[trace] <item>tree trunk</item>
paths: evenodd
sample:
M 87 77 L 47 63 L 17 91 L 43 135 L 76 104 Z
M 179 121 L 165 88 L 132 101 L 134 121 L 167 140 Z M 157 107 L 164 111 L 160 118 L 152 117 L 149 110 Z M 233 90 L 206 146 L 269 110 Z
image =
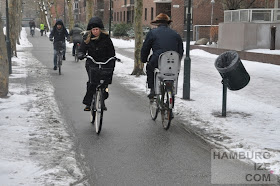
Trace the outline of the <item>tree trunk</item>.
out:
M 17 36 L 16 31 L 16 6 L 18 5 L 15 3 L 19 1 L 13 1 L 15 2 L 9 1 L 9 24 L 10 30 L 9 28 L 10 34 L 11 50 L 11 56 L 17 56 L 16 53 L 16 41 L 17 39 L 16 34 Z
M 86 0 L 86 9 L 87 7 L 86 12 L 86 23 L 90 22 L 89 21 L 93 16 L 93 0 Z
M 6 46 L 5 37 L 3 32 L 3 28 L 2 21 L 0 18 L 0 97 L 2 97 L 7 96 L 8 92 L 9 76 L 9 64 L 7 56 L 7 50 Z
M 136 0 L 135 3 L 134 23 L 135 41 L 134 61 L 134 68 L 132 74 L 138 76 L 146 74 L 143 71 L 144 65 L 141 61 L 140 54 L 141 56 L 141 50 L 143 42 L 143 38 L 142 21 L 143 4 L 143 0 Z
M 68 9 L 69 23 L 69 30 L 73 30 L 72 29 L 74 25 L 74 23 L 73 10 L 72 12 L 73 8 L 72 5 L 72 1 L 68 0 L 67 3 Z

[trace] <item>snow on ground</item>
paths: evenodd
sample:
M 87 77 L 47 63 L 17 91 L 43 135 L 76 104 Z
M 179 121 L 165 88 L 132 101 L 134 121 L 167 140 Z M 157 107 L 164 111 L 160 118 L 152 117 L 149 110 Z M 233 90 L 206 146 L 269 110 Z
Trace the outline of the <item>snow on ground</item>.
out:
M 247 87 L 238 91 L 228 91 L 227 108 L 227 118 L 221 117 L 222 105 L 222 90 L 221 77 L 215 68 L 214 63 L 218 55 L 211 54 L 204 51 L 196 49 L 197 50 L 191 50 L 190 55 L 192 63 L 191 76 L 191 101 L 181 99 L 183 92 L 183 59 L 178 84 L 178 93 L 175 100 L 175 117 L 179 116 L 183 119 L 186 126 L 202 137 L 211 142 L 235 152 L 245 151 L 260 152 L 269 151 L 272 155 L 269 161 L 270 167 L 274 174 L 280 174 L 280 127 L 279 123 L 280 117 L 280 100 L 279 96 L 280 74 L 280 66 L 242 60 L 243 64 L 250 75 L 251 79 Z M 134 67 L 133 60 L 124 56 L 117 54 L 123 62 L 122 64 L 117 63 L 115 73 L 120 78 L 122 78 L 124 84 L 131 86 L 140 94 L 147 93 L 146 86 L 146 76 L 136 77 L 130 75 Z M 124 41 L 125 40 L 112 39 L 115 46 L 122 48 L 134 48 L 134 40 Z
M 19 48 L 18 57 L 13 57 L 13 72 L 10 76 L 9 96 L 0 99 L 0 148 L 0 179 L 2 185 L 67 185 L 74 183 L 87 184 L 87 180 L 75 157 L 73 134 L 67 129 L 67 125 L 62 118 L 53 94 L 54 88 L 49 80 L 49 75 L 45 67 L 26 50 L 20 50 L 32 46 L 27 40 L 25 31 L 23 29 Z M 269 151 L 272 155 L 269 161 L 270 167 L 274 174 L 280 174 L 280 128 L 279 124 L 280 102 L 279 94 L 280 76 L 280 66 L 249 61 L 242 61 L 251 78 L 250 83 L 244 89 L 237 91 L 228 91 L 227 118 L 221 117 L 222 103 L 222 89 L 221 78 L 214 66 L 215 59 L 219 56 L 199 50 L 192 50 L 190 54 L 192 63 L 191 70 L 191 100 L 182 100 L 183 70 L 183 59 L 179 81 L 178 92 L 175 103 L 175 117 L 183 120 L 186 127 L 209 142 L 236 152 L 245 151 Z M 135 77 L 130 75 L 134 65 L 133 59 L 117 54 L 123 63 L 117 63 L 114 75 L 123 80 L 123 84 L 140 94 L 146 93 L 146 76 Z M 129 40 L 112 39 L 115 46 L 133 51 L 135 41 Z M 31 84 L 26 86 L 26 77 L 31 81 L 37 79 Z M 67 47 L 71 50 L 72 44 L 67 43 Z
M 27 41 L 25 29 L 21 33 L 20 47 L 18 45 L 18 57 L 13 57 L 13 72 L 10 76 L 9 91 L 8 97 L 0 98 L 0 149 L 0 185 L 69 185 L 75 183 L 86 184 L 86 178 L 76 159 L 73 140 L 73 134 L 68 132 L 66 124 L 61 116 L 58 106 L 54 97 L 54 88 L 49 80 L 49 75 L 47 69 L 28 52 L 20 49 L 27 47 L 32 47 L 32 44 Z M 33 84 L 26 84 L 27 79 Z

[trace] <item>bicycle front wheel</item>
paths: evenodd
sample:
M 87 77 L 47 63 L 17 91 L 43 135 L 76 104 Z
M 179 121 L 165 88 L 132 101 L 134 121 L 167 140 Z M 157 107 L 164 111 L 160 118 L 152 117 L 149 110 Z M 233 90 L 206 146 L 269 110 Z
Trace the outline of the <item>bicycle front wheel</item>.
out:
M 154 120 L 156 120 L 156 119 L 158 115 L 159 110 L 157 101 L 159 97 L 160 96 L 156 95 L 158 96 L 152 99 L 150 99 L 150 106 L 149 104 L 151 118 Z
M 96 132 L 98 135 L 101 131 L 103 118 L 103 108 L 102 104 L 103 100 L 103 96 L 101 90 L 99 90 L 96 92 L 95 107 L 96 111 L 95 112 L 95 119 L 94 123 L 95 123 Z
M 62 60 L 62 56 L 60 55 L 58 55 L 58 63 L 57 61 L 58 65 L 59 75 L 61 75 L 61 70 Z
M 162 90 L 161 105 L 162 103 L 161 114 L 162 124 L 164 129 L 167 130 L 169 129 L 171 123 L 172 117 L 172 105 L 173 99 L 172 92 L 166 89 L 163 92 Z
M 75 62 L 78 62 L 79 60 L 77 56 L 77 52 L 76 50 L 75 57 Z

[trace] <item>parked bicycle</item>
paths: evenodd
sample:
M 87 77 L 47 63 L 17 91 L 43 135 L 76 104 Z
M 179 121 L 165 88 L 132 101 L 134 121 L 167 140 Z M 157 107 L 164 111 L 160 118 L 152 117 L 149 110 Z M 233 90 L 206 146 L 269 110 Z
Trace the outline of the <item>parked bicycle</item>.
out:
M 80 43 L 78 43 L 80 42 L 76 43 L 75 52 L 75 61 L 78 62 L 79 60 L 77 53 L 78 55 L 78 51 L 80 47 Z
M 159 112 L 161 115 L 161 120 L 164 130 L 168 130 L 171 124 L 171 120 L 174 118 L 172 110 L 174 108 L 175 96 L 177 94 L 178 78 L 179 73 L 181 64 L 179 54 L 174 51 L 168 51 L 163 53 L 159 56 L 158 63 L 158 68 L 155 69 L 154 74 L 154 83 L 155 97 L 150 100 L 150 113 L 153 120 L 156 120 Z
M 95 94 L 93 96 L 93 100 L 91 106 L 91 117 L 90 121 L 95 125 L 96 132 L 98 135 L 101 131 L 103 118 L 103 112 L 108 109 L 106 109 L 104 101 L 105 99 L 105 92 L 108 92 L 108 86 L 111 82 L 114 69 L 115 68 L 103 68 L 102 65 L 104 65 L 111 61 L 111 60 L 115 60 L 120 61 L 120 59 L 113 57 L 109 58 L 107 61 L 103 62 L 98 62 L 94 60 L 91 56 L 85 56 L 89 59 L 90 59 L 93 63 L 98 64 L 98 67 L 91 67 L 90 70 L 90 83 L 96 83 L 96 80 L 98 80 L 98 86 L 97 86 Z

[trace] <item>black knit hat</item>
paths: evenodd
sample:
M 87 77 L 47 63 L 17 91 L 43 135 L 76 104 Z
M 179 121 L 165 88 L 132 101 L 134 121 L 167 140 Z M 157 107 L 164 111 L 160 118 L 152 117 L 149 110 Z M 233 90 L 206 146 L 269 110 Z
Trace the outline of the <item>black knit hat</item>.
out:
M 92 28 L 96 28 L 97 27 L 101 29 L 104 29 L 104 26 L 102 20 L 98 17 L 94 16 L 96 17 L 92 17 L 89 21 L 88 25 L 87 26 L 87 30 L 91 30 Z

